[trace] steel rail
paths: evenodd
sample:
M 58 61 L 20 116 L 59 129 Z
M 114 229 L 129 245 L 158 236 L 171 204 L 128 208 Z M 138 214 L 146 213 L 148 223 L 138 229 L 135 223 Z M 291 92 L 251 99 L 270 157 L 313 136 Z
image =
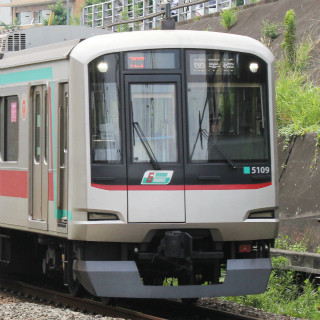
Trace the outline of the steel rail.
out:
M 91 314 L 99 314 L 104 316 L 135 320 L 155 320 L 178 319 L 197 319 L 234 320 L 257 320 L 261 318 L 249 316 L 233 312 L 219 310 L 203 306 L 183 304 L 177 300 L 150 299 L 120 299 L 124 301 L 119 302 L 119 306 L 107 306 L 100 302 L 90 299 L 73 297 L 69 294 L 50 289 L 45 288 L 8 278 L 0 278 L 0 289 L 5 290 L 26 298 L 31 298 L 50 305 L 62 306 L 67 307 L 75 311 L 85 312 Z
M 68 294 L 53 290 L 44 288 L 18 281 L 0 278 L 0 288 L 5 288 L 13 293 L 17 293 L 20 295 L 43 301 L 47 301 L 51 304 L 62 306 L 60 305 L 66 306 L 74 310 L 79 310 L 83 312 L 94 314 L 100 314 L 104 316 L 128 319 L 137 320 L 166 320 L 166 319 L 142 313 L 137 311 L 131 310 L 121 307 L 111 306 L 107 306 L 100 302 L 89 299 L 74 297 Z

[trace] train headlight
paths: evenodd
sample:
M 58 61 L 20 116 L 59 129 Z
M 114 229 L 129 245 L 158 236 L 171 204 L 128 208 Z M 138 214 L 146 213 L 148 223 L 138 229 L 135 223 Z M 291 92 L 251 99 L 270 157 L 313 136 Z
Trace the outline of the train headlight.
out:
M 101 220 L 119 220 L 119 218 L 116 214 L 110 213 L 106 213 L 92 212 L 88 212 L 88 220 L 92 221 Z
M 108 70 L 108 63 L 104 61 L 102 61 L 98 63 L 97 67 L 98 71 L 102 73 L 106 73 Z
M 249 68 L 252 73 L 256 73 L 258 71 L 259 67 L 258 63 L 250 63 Z
M 265 210 L 267 211 L 262 211 L 252 212 L 249 214 L 248 219 L 273 219 L 275 217 L 274 212 L 273 210 Z

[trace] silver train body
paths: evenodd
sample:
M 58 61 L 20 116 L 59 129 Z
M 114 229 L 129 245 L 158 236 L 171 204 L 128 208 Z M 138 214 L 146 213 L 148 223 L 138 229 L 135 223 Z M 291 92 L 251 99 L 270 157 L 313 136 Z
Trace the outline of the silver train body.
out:
M 76 295 L 81 286 L 94 295 L 105 297 L 189 298 L 260 293 L 265 290 L 271 269 L 269 250 L 278 231 L 277 169 L 274 98 L 273 57 L 269 50 L 257 41 L 246 37 L 208 32 L 178 31 L 149 31 L 94 36 L 83 41 L 71 40 L 5 54 L 0 61 L 1 154 L 0 167 L 0 220 L 2 249 L 0 260 L 8 265 L 20 259 L 14 255 L 23 254 L 26 260 L 32 256 L 30 264 L 39 262 L 43 274 L 60 273 L 71 293 Z M 164 280 L 175 278 L 179 286 L 164 286 Z

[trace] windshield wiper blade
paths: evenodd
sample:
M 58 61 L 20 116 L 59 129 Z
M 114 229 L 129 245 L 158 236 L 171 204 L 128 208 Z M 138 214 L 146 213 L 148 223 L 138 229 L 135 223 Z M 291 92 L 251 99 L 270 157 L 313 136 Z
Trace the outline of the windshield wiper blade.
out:
M 214 146 L 223 157 L 230 165 L 232 168 L 233 169 L 237 169 L 238 167 L 227 155 L 223 152 L 219 146 L 215 143 L 214 145 L 213 143 L 213 148 Z
M 190 159 L 192 160 L 194 153 L 199 139 L 200 137 L 201 149 L 203 149 L 203 137 L 205 137 L 208 141 L 208 134 L 207 130 L 202 128 L 202 123 L 204 118 L 202 115 L 202 118 L 199 110 L 199 127 L 196 139 L 194 144 L 193 147 L 192 151 L 190 155 Z
M 148 142 L 146 137 L 141 127 L 138 122 L 132 122 L 132 124 L 137 133 L 138 136 L 148 155 L 150 159 L 150 161 L 152 165 L 155 170 L 161 170 L 160 166 L 152 149 Z

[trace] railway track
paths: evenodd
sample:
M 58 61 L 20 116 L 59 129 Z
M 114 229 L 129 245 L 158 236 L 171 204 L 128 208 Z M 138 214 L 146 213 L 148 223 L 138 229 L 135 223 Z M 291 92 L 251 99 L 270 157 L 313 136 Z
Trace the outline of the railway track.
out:
M 95 301 L 91 299 L 73 297 L 68 294 L 54 290 L 44 288 L 18 281 L 1 278 L 0 281 L 0 288 L 3 290 L 7 290 L 15 294 L 28 298 L 36 299 L 41 302 L 45 302 L 51 305 L 68 307 L 74 310 L 92 314 L 100 314 L 104 316 L 127 319 L 138 320 L 165 320 L 162 318 L 146 314 L 140 312 L 119 307 L 109 306 L 105 306 L 103 303 Z
M 87 298 L 78 298 L 59 291 L 45 288 L 19 281 L 6 278 L 0 278 L 0 290 L 7 291 L 19 296 L 38 301 L 45 304 L 61 307 L 67 307 L 73 310 L 83 312 L 90 314 L 97 314 L 109 317 L 134 320 L 201 320 L 223 320 L 256 320 L 257 318 L 240 315 L 235 313 L 225 312 L 195 305 L 186 305 L 176 300 L 134 299 L 119 299 L 116 306 L 107 306 L 100 302 Z

